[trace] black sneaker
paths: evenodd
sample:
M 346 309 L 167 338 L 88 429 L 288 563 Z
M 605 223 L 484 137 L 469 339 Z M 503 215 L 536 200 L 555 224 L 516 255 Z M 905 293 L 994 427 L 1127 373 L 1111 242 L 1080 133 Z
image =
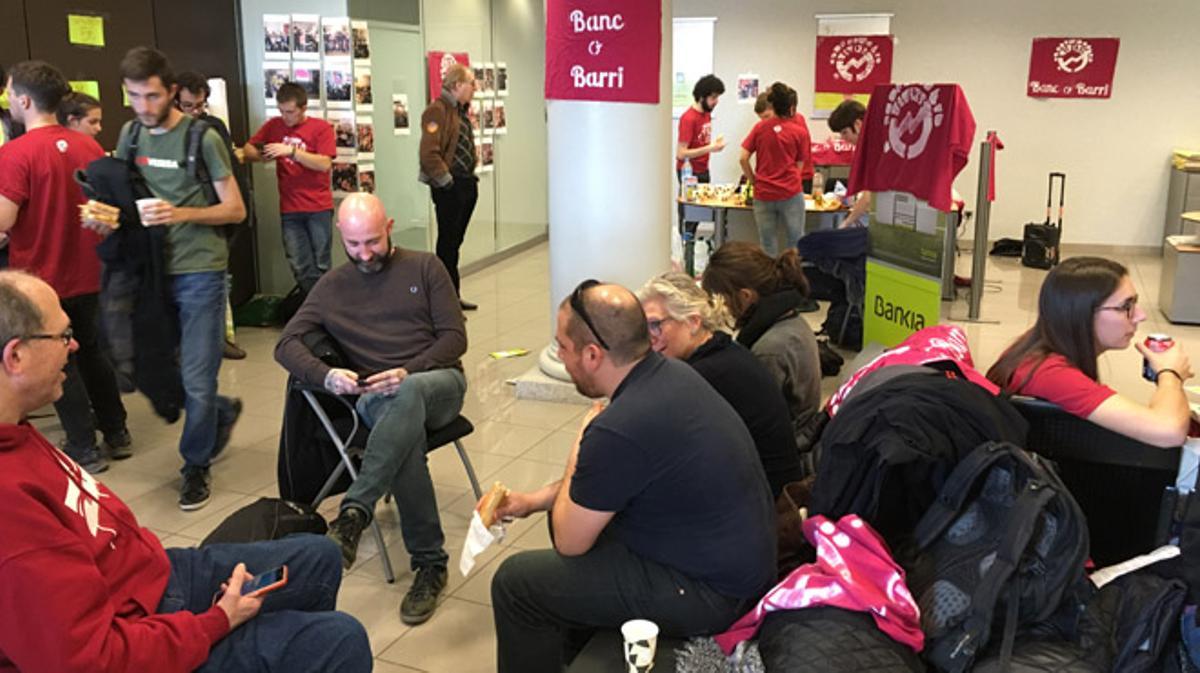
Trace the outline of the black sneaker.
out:
M 59 443 L 59 448 L 91 475 L 99 474 L 105 471 L 109 468 L 109 464 L 97 447 L 93 446 L 83 451 L 76 451 L 67 447 L 65 441 Z
M 240 398 L 232 398 L 230 404 L 230 409 L 229 414 L 226 418 L 222 419 L 218 415 L 218 425 L 215 446 L 209 460 L 210 464 L 217 460 L 229 443 L 233 429 L 239 419 L 243 409 L 243 404 Z
M 180 492 L 179 505 L 183 511 L 193 511 L 201 508 L 209 502 L 211 493 L 210 488 L 210 476 L 208 467 L 190 467 L 184 469 L 183 482 Z
M 360 508 L 351 506 L 343 508 L 336 519 L 330 525 L 326 535 L 337 544 L 341 551 L 344 569 L 349 570 L 355 561 L 357 549 L 362 532 L 369 523 L 368 515 Z
M 104 444 L 109 457 L 116 460 L 123 460 L 133 456 L 131 448 L 132 440 L 128 429 L 122 428 L 119 432 L 104 436 Z
M 408 625 L 416 625 L 424 623 L 431 617 L 437 606 L 438 595 L 444 590 L 447 582 L 447 571 L 445 567 L 439 566 L 425 566 L 417 568 L 415 577 L 412 585 L 402 601 L 400 608 L 400 614 L 402 622 Z

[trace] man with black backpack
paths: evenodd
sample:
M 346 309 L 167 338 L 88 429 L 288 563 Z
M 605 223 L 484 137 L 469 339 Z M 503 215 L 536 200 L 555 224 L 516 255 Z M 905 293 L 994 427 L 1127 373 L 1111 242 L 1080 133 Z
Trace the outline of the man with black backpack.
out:
M 131 160 L 158 201 L 139 210 L 144 227 L 166 226 L 166 273 L 179 324 L 179 360 L 185 396 L 185 420 L 179 447 L 185 462 L 179 504 L 187 512 L 204 506 L 210 498 L 209 464 L 228 441 L 242 407 L 240 400 L 217 395 L 217 377 L 223 353 L 228 245 L 219 228 L 245 219 L 245 207 L 231 168 L 229 149 L 211 126 L 200 132 L 200 143 L 195 143 L 194 125 L 204 123 L 188 117 L 172 104 L 178 89 L 170 63 L 162 52 L 146 47 L 130 49 L 120 64 L 122 80 L 137 119 L 123 127 L 116 152 L 118 158 Z

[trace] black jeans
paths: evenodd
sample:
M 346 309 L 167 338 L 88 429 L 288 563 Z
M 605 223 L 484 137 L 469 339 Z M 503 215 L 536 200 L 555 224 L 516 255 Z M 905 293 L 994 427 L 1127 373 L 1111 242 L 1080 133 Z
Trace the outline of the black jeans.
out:
M 498 569 L 491 586 L 497 643 L 497 669 L 499 673 L 561 673 L 566 662 L 568 640 L 580 631 L 617 628 L 631 618 L 646 618 L 659 625 L 661 636 L 686 637 L 722 632 L 754 602 L 726 597 L 675 570 L 637 555 L 611 536 L 602 534 L 592 549 L 582 556 L 566 557 L 551 549 L 521 552 L 505 560 Z
M 83 458 L 85 453 L 96 446 L 95 430 L 99 429 L 105 438 L 112 437 L 125 429 L 127 415 L 120 398 L 117 381 L 113 369 L 100 347 L 98 294 L 89 294 L 60 300 L 62 307 L 70 319 L 75 339 L 79 344 L 79 350 L 70 356 L 66 370 L 66 379 L 63 385 L 63 395 L 53 404 L 67 437 L 66 452 L 73 458 Z
M 455 176 L 452 184 L 447 188 L 430 187 L 435 209 L 437 225 L 436 255 L 442 261 L 450 275 L 457 293 L 460 286 L 460 279 L 458 269 L 459 253 L 467 228 L 478 198 L 478 180 L 473 177 Z

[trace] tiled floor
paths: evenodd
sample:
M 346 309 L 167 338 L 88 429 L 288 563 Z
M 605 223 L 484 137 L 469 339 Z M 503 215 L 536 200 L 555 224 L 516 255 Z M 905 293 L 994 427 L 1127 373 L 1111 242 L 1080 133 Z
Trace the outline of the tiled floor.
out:
M 515 400 L 507 380 L 534 365 L 534 356 L 493 361 L 488 352 L 521 347 L 535 353 L 548 342 L 550 331 L 547 249 L 544 245 L 464 279 L 464 295 L 481 306 L 466 322 L 471 346 L 464 360 L 470 389 L 464 411 L 478 430 L 464 441 L 483 483 L 498 479 L 513 489 L 530 489 L 559 478 L 584 407 Z M 224 361 L 220 376 L 222 392 L 243 398 L 247 408 L 234 433 L 228 457 L 213 467 L 214 498 L 207 508 L 188 514 L 177 508 L 178 426 L 163 426 L 140 396 L 126 396 L 136 455 L 114 466 L 100 478 L 130 505 L 143 524 L 157 532 L 167 546 L 194 545 L 231 511 L 263 495 L 276 495 L 275 466 L 286 375 L 271 357 L 277 330 L 243 328 L 237 337 L 250 356 L 244 361 Z M 357 562 L 343 582 L 339 605 L 367 625 L 379 672 L 473 673 L 494 671 L 494 642 L 490 605 L 490 580 L 500 560 L 520 549 L 549 546 L 543 516 L 513 525 L 503 546 L 488 550 L 468 579 L 452 568 L 449 588 L 437 613 L 428 623 L 412 629 L 399 623 L 398 605 L 411 580 L 394 507 L 380 507 L 380 519 L 398 577 L 394 586 L 384 582 L 374 540 L 365 534 Z M 978 368 L 986 368 L 1012 338 L 1035 320 L 1037 292 L 1044 272 L 1024 268 L 1014 259 L 991 259 L 982 317 L 995 324 L 965 324 Z M 449 550 L 456 564 L 474 502 L 456 452 L 444 448 L 429 457 Z M 1200 329 L 1169 325 L 1156 309 L 1160 258 L 1136 255 L 1121 260 L 1129 265 L 1151 319 L 1142 331 L 1168 331 L 1192 353 L 1200 353 Z M 1102 378 L 1135 399 L 1146 400 L 1152 389 L 1139 377 L 1140 357 L 1131 350 L 1102 356 Z M 62 434 L 52 417 L 39 422 L 53 440 Z M 950 307 L 950 317 L 965 317 L 966 305 L 961 300 Z M 817 326 L 821 315 L 808 315 Z M 835 383 L 826 379 L 826 394 Z

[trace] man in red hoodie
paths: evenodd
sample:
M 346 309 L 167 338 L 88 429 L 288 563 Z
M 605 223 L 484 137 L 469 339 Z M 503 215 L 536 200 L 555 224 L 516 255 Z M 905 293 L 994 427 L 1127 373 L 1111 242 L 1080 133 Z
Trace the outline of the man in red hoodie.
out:
M 0 507 L 5 513 L 0 526 L 0 672 L 149 671 L 370 671 L 372 660 L 366 633 L 353 617 L 333 611 L 341 576 L 339 549 L 323 537 L 306 535 L 270 542 L 165 550 L 153 533 L 141 527 L 124 503 L 26 422 L 27 414 L 61 397 L 68 355 L 78 349 L 69 320 L 51 286 L 22 271 L 0 271 Z M 289 583 L 264 597 L 242 596 L 242 585 L 252 574 L 287 566 Z

